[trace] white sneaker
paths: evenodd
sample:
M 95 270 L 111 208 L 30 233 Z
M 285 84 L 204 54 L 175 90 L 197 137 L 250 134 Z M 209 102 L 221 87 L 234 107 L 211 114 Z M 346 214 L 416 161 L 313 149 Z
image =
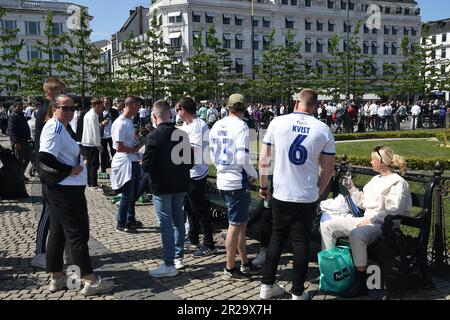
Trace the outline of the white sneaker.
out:
M 84 282 L 84 286 L 82 290 L 81 289 L 81 294 L 85 296 L 101 295 L 108 292 L 112 290 L 114 285 L 111 281 L 102 280 L 100 276 L 97 275 L 97 280 L 95 284 L 91 284 L 86 281 Z
M 173 277 L 177 275 L 179 273 L 178 272 L 175 266 L 168 266 L 164 263 L 163 262 L 160 266 L 160 267 L 153 269 L 149 270 L 149 275 L 152 277 L 156 278 L 169 277 Z
M 43 253 L 36 255 L 32 260 L 30 264 L 35 267 L 43 269 L 46 269 L 46 253 Z
M 58 279 L 52 278 L 49 285 L 48 290 L 53 293 L 65 289 L 67 286 L 67 276 L 64 276 Z
M 292 300 L 310 300 L 310 298 L 309 294 L 305 291 L 304 291 L 301 296 L 296 295 L 292 294 Z
M 268 300 L 277 297 L 279 297 L 285 294 L 285 289 L 277 284 L 271 285 L 262 284 L 260 292 L 260 298 L 263 300 Z
M 264 266 L 266 255 L 266 248 L 262 247 L 261 247 L 260 251 L 256 257 L 256 258 L 252 260 L 252 264 L 255 266 L 260 268 Z
M 178 270 L 183 269 L 184 267 L 183 259 L 181 258 L 177 258 L 179 259 L 174 259 L 175 268 Z

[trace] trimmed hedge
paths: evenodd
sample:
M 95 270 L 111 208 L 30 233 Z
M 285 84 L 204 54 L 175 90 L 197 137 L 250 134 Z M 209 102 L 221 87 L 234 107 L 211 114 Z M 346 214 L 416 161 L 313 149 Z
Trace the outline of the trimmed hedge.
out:
M 387 138 L 385 139 L 400 138 L 429 138 L 436 137 L 442 134 L 443 129 L 430 129 L 426 130 L 421 130 L 399 131 L 388 131 L 376 132 L 362 133 L 340 134 L 335 134 L 335 140 L 338 141 L 363 140 L 378 139 L 382 139 Z
M 407 170 L 420 170 L 433 171 L 435 163 L 438 161 L 445 166 L 443 168 L 450 168 L 450 159 L 425 158 L 409 157 L 405 157 L 406 164 L 407 166 Z M 347 160 L 350 164 L 354 165 L 359 166 L 371 167 L 371 161 L 370 157 L 355 156 L 349 155 L 351 156 L 347 156 Z M 339 155 L 335 161 L 340 162 L 340 156 Z

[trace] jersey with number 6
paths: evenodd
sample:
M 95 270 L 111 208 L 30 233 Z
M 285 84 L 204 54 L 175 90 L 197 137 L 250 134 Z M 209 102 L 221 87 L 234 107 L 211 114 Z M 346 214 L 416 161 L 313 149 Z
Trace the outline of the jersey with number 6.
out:
M 287 202 L 304 203 L 312 203 L 318 200 L 319 196 L 319 187 L 318 183 L 319 173 L 319 159 L 322 154 L 335 156 L 335 143 L 333 135 L 330 128 L 325 124 L 309 114 L 303 113 L 293 113 L 289 115 L 275 118 L 271 123 L 264 138 L 263 143 L 271 147 L 274 164 L 273 183 L 274 191 L 273 196 L 278 200 Z

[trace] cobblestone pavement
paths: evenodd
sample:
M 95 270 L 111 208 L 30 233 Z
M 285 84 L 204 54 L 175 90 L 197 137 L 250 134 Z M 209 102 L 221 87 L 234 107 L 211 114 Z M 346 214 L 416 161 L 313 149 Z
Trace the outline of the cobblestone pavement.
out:
M 41 209 L 40 184 L 34 179 L 26 186 L 31 198 L 16 201 L 0 200 L 0 300 L 20 299 L 25 300 L 39 299 L 52 300 L 80 300 L 84 299 L 103 300 L 140 300 L 144 299 L 171 300 L 187 299 L 192 300 L 258 300 L 260 283 L 257 279 L 253 281 L 237 283 L 221 280 L 225 257 L 225 248 L 219 232 L 215 234 L 219 250 L 217 255 L 196 259 L 192 257 L 193 250 L 187 250 L 185 254 L 185 268 L 178 276 L 171 278 L 153 279 L 148 276 L 148 269 L 159 265 L 163 256 L 159 229 L 153 206 L 141 205 L 137 207 L 137 218 L 144 223 L 144 227 L 139 234 L 116 233 L 115 228 L 115 218 L 118 207 L 111 203 L 106 196 L 97 191 L 86 191 L 89 210 L 91 232 L 90 251 L 94 267 L 104 278 L 113 279 L 115 286 L 113 292 L 109 295 L 85 298 L 73 290 L 51 293 L 47 289 L 50 276 L 42 270 L 31 267 L 30 262 L 34 254 L 37 223 Z M 450 299 L 450 279 L 436 278 L 434 289 L 410 293 L 400 299 Z M 292 287 L 290 282 L 292 266 L 290 254 L 286 254 L 282 257 L 278 274 L 279 283 L 288 290 Z M 338 299 L 333 295 L 329 295 L 319 291 L 317 284 L 307 281 L 307 290 L 312 296 L 312 300 L 321 300 Z M 254 256 L 259 249 L 258 242 L 248 239 L 248 251 L 250 256 Z M 311 263 L 308 275 L 309 280 L 318 276 L 317 263 Z M 5 138 L 0 138 L 0 143 L 6 144 Z M 289 294 L 282 299 L 290 299 Z M 104 179 L 99 183 L 108 183 Z M 369 299 L 362 297 L 358 299 Z

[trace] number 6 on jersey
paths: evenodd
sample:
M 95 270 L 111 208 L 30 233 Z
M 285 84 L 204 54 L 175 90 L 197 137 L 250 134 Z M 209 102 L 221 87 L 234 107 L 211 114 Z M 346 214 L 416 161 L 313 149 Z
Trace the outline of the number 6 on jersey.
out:
M 293 164 L 298 166 L 301 165 L 305 164 L 306 160 L 307 160 L 308 154 L 307 150 L 302 144 L 307 137 L 306 135 L 299 135 L 295 140 L 291 146 L 289 150 L 289 159 Z

